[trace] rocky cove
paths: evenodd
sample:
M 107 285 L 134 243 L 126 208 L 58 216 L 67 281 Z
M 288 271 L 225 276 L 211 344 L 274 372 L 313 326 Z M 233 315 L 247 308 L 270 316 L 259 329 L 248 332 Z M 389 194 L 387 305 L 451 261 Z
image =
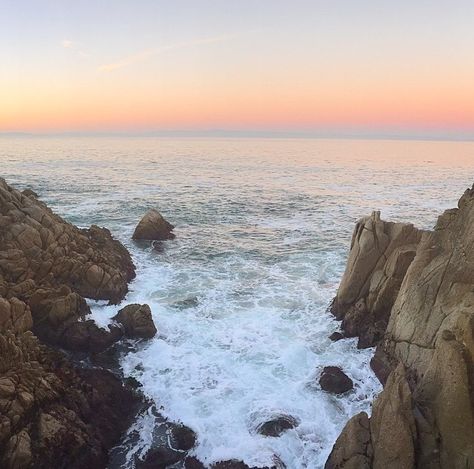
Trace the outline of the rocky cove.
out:
M 145 340 L 156 332 L 146 305 L 132 305 L 117 312 L 117 324 L 106 330 L 98 328 L 93 321 L 83 319 L 89 312 L 85 298 L 120 303 L 136 270 L 125 248 L 104 229 L 93 226 L 87 230 L 79 230 L 51 212 L 30 190 L 20 193 L 2 181 L 0 185 L 0 270 L 2 367 L 0 381 L 1 430 L 0 451 L 5 467 L 106 467 L 113 447 L 120 443 L 136 414 L 150 408 L 160 418 L 152 403 L 146 401 L 133 382 L 126 382 L 120 374 L 115 355 L 120 341 L 139 338 Z M 377 213 L 359 222 L 354 233 L 346 271 L 331 309 L 342 322 L 343 337 L 359 337 L 359 347 L 377 346 L 372 366 L 386 387 L 375 402 L 372 417 L 359 413 L 349 421 L 335 445 L 325 467 L 470 467 L 473 463 L 473 330 L 472 281 L 474 270 L 474 193 L 470 189 L 460 200 L 459 207 L 442 214 L 433 232 L 418 230 L 411 225 L 383 222 Z M 204 467 L 201 462 L 185 454 L 196 443 L 193 431 L 181 425 L 167 422 L 166 431 L 170 444 L 151 449 L 144 460 L 135 463 L 144 467 L 166 467 L 179 464 L 189 467 Z M 290 416 L 278 416 L 262 429 L 271 438 L 299 423 Z M 223 461 L 212 466 L 223 468 L 247 468 L 241 461 Z M 344 385 L 340 392 L 349 390 L 347 381 L 334 370 L 324 370 Z M 154 238 L 139 225 L 137 237 Z M 164 239 L 172 237 L 171 226 L 165 227 Z M 157 212 L 149 215 L 153 222 L 159 220 Z M 276 457 L 274 467 L 283 467 Z

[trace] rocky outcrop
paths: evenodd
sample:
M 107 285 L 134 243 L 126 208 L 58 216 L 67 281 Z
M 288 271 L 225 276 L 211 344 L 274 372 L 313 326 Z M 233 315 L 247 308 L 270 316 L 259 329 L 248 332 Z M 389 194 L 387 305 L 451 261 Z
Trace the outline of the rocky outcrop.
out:
M 372 366 L 384 385 L 384 389 L 374 403 L 369 428 L 372 451 L 367 460 L 368 468 L 421 468 L 438 469 L 474 467 L 474 188 L 466 191 L 459 201 L 458 208 L 446 211 L 438 220 L 434 230 L 422 233 L 413 259 L 408 266 L 395 296 L 384 335 L 377 347 Z M 328 461 L 329 467 L 345 467 L 337 456 L 348 449 L 340 445 L 362 437 L 363 430 L 348 423 L 339 438 Z M 344 455 L 346 462 L 361 452 L 355 449 Z M 370 277 L 364 282 L 379 284 Z
M 49 288 L 57 288 L 66 285 L 83 297 L 104 300 L 116 303 L 122 300 L 128 290 L 128 283 L 135 275 L 134 267 L 129 253 L 118 241 L 114 240 L 107 229 L 94 226 L 86 230 L 82 230 L 63 220 L 38 199 L 23 194 L 7 185 L 4 180 L 0 178 L 0 274 L 6 284 L 18 284 L 33 281 L 36 287 Z
M 163 240 L 174 239 L 175 237 L 174 233 L 172 233 L 174 226 L 164 219 L 164 218 L 157 210 L 151 209 L 145 214 L 136 227 L 132 238 L 135 240 L 146 240 L 150 241 L 154 240 L 158 241 Z
M 142 305 L 138 304 L 130 304 L 120 310 L 114 319 L 124 327 L 125 335 L 129 338 L 153 338 L 157 332 L 157 330 L 153 321 L 150 308 L 147 304 Z
M 380 220 L 380 212 L 373 212 L 371 216 L 363 218 L 357 223 L 352 238 L 350 251 L 346 269 L 331 309 L 336 318 L 342 320 L 342 328 L 347 337 L 359 337 L 359 348 L 374 346 L 381 338 L 388 322 L 390 312 L 407 270 L 415 255 L 416 248 L 421 238 L 422 231 L 409 224 L 387 222 Z
M 101 352 L 124 334 L 118 325 L 107 331 L 98 328 L 93 321 L 83 319 L 90 311 L 84 297 L 119 302 L 127 294 L 128 282 L 134 277 L 134 267 L 128 252 L 107 230 L 95 227 L 83 231 L 63 220 L 43 204 L 31 189 L 21 193 L 0 180 L 0 467 L 9 469 L 65 467 L 72 468 L 101 468 L 107 465 L 109 448 L 116 444 L 134 416 L 143 399 L 107 370 L 78 368 L 62 353 L 44 344 L 82 352 Z

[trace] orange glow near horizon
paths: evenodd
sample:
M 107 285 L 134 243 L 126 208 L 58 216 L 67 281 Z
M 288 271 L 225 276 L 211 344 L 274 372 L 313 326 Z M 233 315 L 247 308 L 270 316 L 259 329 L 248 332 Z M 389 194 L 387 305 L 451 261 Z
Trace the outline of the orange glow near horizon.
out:
M 340 6 L 323 7 L 318 1 L 291 9 L 290 2 L 250 2 L 243 0 L 244 17 L 230 16 L 223 6 L 210 13 L 206 0 L 197 0 L 189 17 L 183 7 L 161 2 L 145 2 L 141 7 L 150 12 L 148 16 L 127 3 L 121 4 L 121 12 L 109 23 L 110 10 L 93 4 L 73 4 L 74 14 L 56 2 L 47 0 L 50 9 L 29 11 L 28 28 L 24 28 L 22 12 L 15 12 L 26 36 L 19 39 L 14 24 L 0 43 L 3 60 L 0 78 L 0 132 L 123 131 L 213 130 L 339 132 L 363 131 L 384 132 L 451 131 L 474 138 L 474 31 L 468 19 L 474 7 L 470 2 L 455 10 L 448 4 L 427 10 L 404 1 L 399 5 L 378 7 L 346 5 L 343 12 Z M 124 17 L 130 22 L 130 30 L 122 35 L 118 28 Z M 161 21 L 162 30 L 156 28 L 155 21 Z M 76 15 L 88 21 L 78 23 Z M 60 15 L 54 20 L 49 15 L 54 13 Z

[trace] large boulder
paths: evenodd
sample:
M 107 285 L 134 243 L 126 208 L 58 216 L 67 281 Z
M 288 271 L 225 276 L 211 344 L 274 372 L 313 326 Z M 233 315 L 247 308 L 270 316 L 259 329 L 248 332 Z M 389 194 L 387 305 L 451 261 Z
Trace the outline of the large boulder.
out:
M 150 307 L 146 304 L 142 305 L 138 304 L 130 304 L 120 310 L 114 319 L 124 327 L 125 335 L 130 338 L 151 338 L 155 336 L 157 332 L 157 330 L 153 321 Z
M 175 237 L 174 233 L 172 233 L 174 226 L 164 219 L 164 218 L 156 209 L 150 209 L 142 218 L 136 227 L 132 238 L 135 240 L 158 240 L 156 241 L 174 239 Z
M 323 368 L 319 381 L 320 386 L 323 390 L 335 394 L 339 394 L 347 392 L 353 388 L 353 383 L 351 379 L 338 367 L 332 366 L 328 366 Z

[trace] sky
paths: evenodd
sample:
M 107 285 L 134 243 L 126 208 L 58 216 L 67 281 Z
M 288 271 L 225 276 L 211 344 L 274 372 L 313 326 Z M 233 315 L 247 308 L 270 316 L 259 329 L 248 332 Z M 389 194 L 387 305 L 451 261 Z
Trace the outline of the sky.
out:
M 160 0 L 0 0 L 0 132 L 121 132 L 125 133 L 170 132 L 260 133 L 344 136 L 408 136 L 474 138 L 474 1 L 469 0 Z

